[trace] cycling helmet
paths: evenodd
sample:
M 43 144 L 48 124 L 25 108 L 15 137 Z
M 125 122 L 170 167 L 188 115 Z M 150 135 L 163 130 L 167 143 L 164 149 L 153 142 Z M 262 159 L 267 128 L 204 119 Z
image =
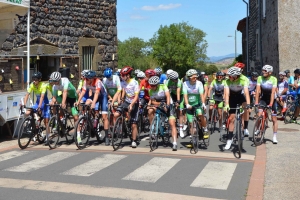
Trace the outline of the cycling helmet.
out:
M 109 78 L 112 76 L 113 70 L 110 68 L 106 68 L 103 73 L 104 77 Z
M 150 76 L 151 77 L 156 75 L 156 72 L 155 71 L 151 69 L 147 69 L 145 72 L 146 77 L 147 76 Z
M 151 85 L 155 85 L 159 84 L 160 80 L 161 79 L 157 76 L 151 76 L 153 77 L 149 78 L 148 83 Z
M 177 72 L 176 71 L 172 71 L 168 76 L 168 78 L 172 80 L 177 79 L 178 79 L 179 76 Z
M 53 72 L 50 76 L 49 80 L 55 81 L 59 81 L 61 78 L 61 73 L 57 72 Z
M 245 67 L 245 64 L 241 62 L 237 62 L 234 66 L 242 69 Z
M 240 68 L 236 67 L 231 67 L 230 69 L 229 67 L 227 74 L 231 76 L 237 76 L 241 75 L 241 73 Z
M 193 75 L 197 75 L 198 77 L 198 73 L 195 69 L 191 69 L 186 72 L 186 76 L 189 77 Z
M 162 73 L 162 69 L 159 67 L 158 67 L 153 70 L 157 73 L 155 74 L 161 74 Z
M 145 78 L 146 77 L 144 72 L 142 71 L 140 71 L 137 75 L 138 78 Z
M 142 70 L 137 69 L 134 71 L 135 76 L 136 75 Z
M 216 74 L 216 76 L 224 76 L 224 73 L 222 71 L 218 71 Z
M 90 70 L 84 70 L 81 72 L 81 76 L 85 77 L 86 73 Z
M 32 76 L 32 78 L 41 79 L 42 77 L 42 73 L 40 72 L 34 72 Z
M 266 70 L 268 72 L 273 72 L 273 67 L 270 65 L 264 65 L 262 69 L 262 70 Z
M 94 71 L 88 71 L 85 76 L 85 78 L 90 79 L 92 79 L 96 77 L 96 72 Z
M 131 73 L 133 69 L 133 68 L 130 67 L 130 66 L 126 66 L 122 68 L 120 72 L 121 75 L 126 75 L 131 74 Z
M 257 72 L 253 72 L 252 71 L 251 76 L 256 77 L 260 76 L 259 75 Z
M 288 73 L 290 73 L 290 70 L 285 70 L 284 72 L 287 74 Z
M 300 74 L 300 69 L 297 69 L 295 70 L 294 71 L 295 74 Z
M 280 75 L 286 76 L 286 73 L 284 72 L 279 72 L 279 76 Z
M 167 76 L 174 70 L 170 69 L 166 71 L 166 74 Z

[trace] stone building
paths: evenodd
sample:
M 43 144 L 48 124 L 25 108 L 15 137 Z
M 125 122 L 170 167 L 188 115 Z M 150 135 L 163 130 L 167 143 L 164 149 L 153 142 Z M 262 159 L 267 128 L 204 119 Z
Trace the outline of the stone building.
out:
M 300 18 L 298 14 L 300 10 L 300 1 L 290 0 L 249 0 L 249 41 L 249 50 L 248 48 L 249 56 L 249 72 L 254 70 L 260 72 L 262 66 L 266 64 L 272 65 L 274 68 L 274 74 L 277 75 L 281 71 L 288 69 L 293 70 L 296 68 L 300 68 L 300 56 L 299 58 L 300 47 L 299 43 L 300 39 L 300 28 L 299 24 Z M 237 29 L 243 33 L 242 37 L 244 61 L 246 64 L 246 50 L 247 46 L 246 29 L 246 19 L 244 19 L 239 21 Z
M 51 72 L 59 70 L 60 67 L 70 68 L 71 80 L 76 86 L 82 69 L 92 69 L 101 72 L 104 67 L 108 66 L 113 68 L 117 67 L 117 29 L 116 8 L 117 0 L 70 0 L 66 1 L 50 0 L 31 0 L 30 5 L 30 65 L 31 73 L 37 70 L 43 73 L 43 80 L 47 80 Z M 27 9 L 8 5 L 0 8 L 0 74 L 3 78 L 0 81 L 0 88 L 2 92 L 14 90 L 22 89 L 26 86 L 27 62 L 26 54 L 27 50 Z

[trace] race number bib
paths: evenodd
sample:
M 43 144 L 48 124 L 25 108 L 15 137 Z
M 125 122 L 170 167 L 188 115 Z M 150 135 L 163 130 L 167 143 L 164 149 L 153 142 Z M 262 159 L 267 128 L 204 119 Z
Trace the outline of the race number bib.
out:
M 196 101 L 196 97 L 194 96 L 189 96 L 189 102 L 195 102 Z

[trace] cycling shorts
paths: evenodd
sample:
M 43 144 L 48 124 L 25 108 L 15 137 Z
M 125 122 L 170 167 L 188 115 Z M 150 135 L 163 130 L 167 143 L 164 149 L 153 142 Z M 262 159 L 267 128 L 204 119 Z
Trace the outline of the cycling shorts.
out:
M 66 100 L 66 104 L 69 104 L 71 108 L 71 111 L 73 116 L 78 115 L 78 111 L 77 110 L 74 106 L 74 105 L 77 100 L 78 99 L 74 98 L 67 97 Z M 57 103 L 61 104 L 62 102 L 62 96 L 58 96 L 60 97 L 57 97 Z
M 131 123 L 136 124 L 138 120 L 138 116 L 139 104 L 140 103 L 136 102 L 133 107 L 130 113 L 130 117 Z M 126 102 L 124 102 L 119 106 L 118 107 L 116 111 L 117 112 L 119 112 L 122 116 L 123 112 L 128 112 L 128 108 L 130 104 L 131 103 L 129 103 L 125 101 Z
M 242 94 L 230 94 L 229 99 L 229 106 L 230 108 L 234 108 L 235 109 L 230 109 L 229 112 L 229 114 L 235 114 L 237 105 L 238 103 L 240 106 L 245 102 L 246 102 L 245 96 Z
M 50 117 L 50 106 L 46 106 L 44 105 L 49 103 L 48 99 L 47 101 L 45 101 L 43 102 L 41 107 L 42 113 L 43 118 L 45 118 L 49 119 Z M 38 109 L 39 101 L 40 101 L 40 97 L 37 97 L 36 103 L 31 107 L 36 111 Z
M 192 123 L 194 115 L 192 110 L 187 109 L 186 112 L 187 119 L 189 123 Z M 197 108 L 196 111 L 196 115 L 198 116 L 203 114 L 203 109 L 201 108 Z
M 277 116 L 277 102 L 274 100 L 272 107 L 272 116 Z M 259 104 L 264 105 L 269 105 L 270 103 L 270 98 L 263 98 L 263 96 L 260 100 Z
M 218 108 L 223 108 L 224 104 L 223 106 L 223 101 L 220 101 L 210 100 L 210 104 L 212 105 L 217 104 L 218 106 Z

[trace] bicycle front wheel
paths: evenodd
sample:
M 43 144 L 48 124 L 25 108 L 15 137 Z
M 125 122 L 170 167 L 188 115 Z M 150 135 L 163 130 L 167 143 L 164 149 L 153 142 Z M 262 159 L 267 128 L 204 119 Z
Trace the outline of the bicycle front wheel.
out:
M 112 144 L 113 148 L 115 151 L 119 149 L 121 145 L 124 135 L 123 128 L 123 117 L 121 116 L 119 116 L 116 121 L 113 129 L 112 136 Z
M 286 124 L 291 123 L 292 119 L 294 115 L 295 109 L 296 108 L 295 105 L 291 105 L 290 108 L 289 106 L 284 116 L 284 123 Z
M 191 131 L 190 131 L 192 136 L 192 140 L 193 148 L 192 148 L 195 154 L 196 153 L 198 152 L 199 144 L 199 139 L 200 133 L 202 136 L 200 137 L 203 137 L 203 132 L 202 135 L 200 132 L 201 130 L 198 122 L 196 118 L 195 117 L 191 125 Z
M 70 118 L 67 118 L 66 123 L 67 123 L 66 128 L 66 135 L 65 133 L 66 142 L 69 144 L 73 143 L 74 139 L 75 132 L 76 132 L 74 128 L 74 125 L 73 120 L 72 122 Z
M 254 125 L 253 134 L 253 143 L 257 146 L 261 145 L 264 139 L 265 128 L 265 124 L 263 124 L 263 119 L 261 115 L 260 117 L 258 117 Z
M 84 149 L 87 145 L 91 136 L 91 129 L 92 125 L 87 117 L 88 116 L 84 116 L 80 117 L 75 126 L 75 130 L 74 139 L 76 145 L 78 149 Z
M 212 110 L 211 119 L 209 124 L 209 128 L 210 134 L 213 134 L 215 130 L 216 126 L 216 117 L 217 119 L 216 113 L 216 109 L 214 109 Z
M 143 118 L 142 120 L 143 115 L 141 114 L 139 114 L 137 125 L 138 127 L 137 126 L 138 130 L 137 137 L 137 141 L 141 142 L 140 141 L 140 136 L 143 129 Z
M 56 115 L 51 117 L 49 122 L 47 126 L 47 130 L 49 130 L 49 133 L 47 135 L 48 144 L 51 149 L 57 148 L 56 147 L 59 140 L 60 135 L 59 134 L 59 130 L 60 132 L 61 128 L 58 122 L 57 117 Z
M 149 143 L 149 144 L 151 151 L 155 151 L 153 150 L 157 149 L 158 145 L 158 134 L 159 128 L 158 124 L 159 120 L 158 122 L 158 118 L 159 117 L 155 116 L 150 126 Z
M 29 144 L 31 140 L 33 135 L 32 130 L 33 132 L 33 128 L 31 123 L 31 119 L 32 118 L 28 117 L 26 118 L 25 118 L 20 127 L 20 130 L 18 136 L 18 144 L 21 149 L 26 149 Z
M 238 142 L 237 140 L 238 152 L 239 158 L 241 158 L 241 155 L 243 147 L 243 140 L 241 128 L 242 126 L 240 121 L 239 120 L 237 127 L 237 131 L 236 129 L 237 133 L 237 138 Z
M 37 136 L 36 134 L 38 142 L 41 144 L 45 141 L 46 137 L 46 127 L 44 121 L 45 120 L 41 120 L 40 125 L 40 127 L 39 125 L 37 132 L 38 130 Z

